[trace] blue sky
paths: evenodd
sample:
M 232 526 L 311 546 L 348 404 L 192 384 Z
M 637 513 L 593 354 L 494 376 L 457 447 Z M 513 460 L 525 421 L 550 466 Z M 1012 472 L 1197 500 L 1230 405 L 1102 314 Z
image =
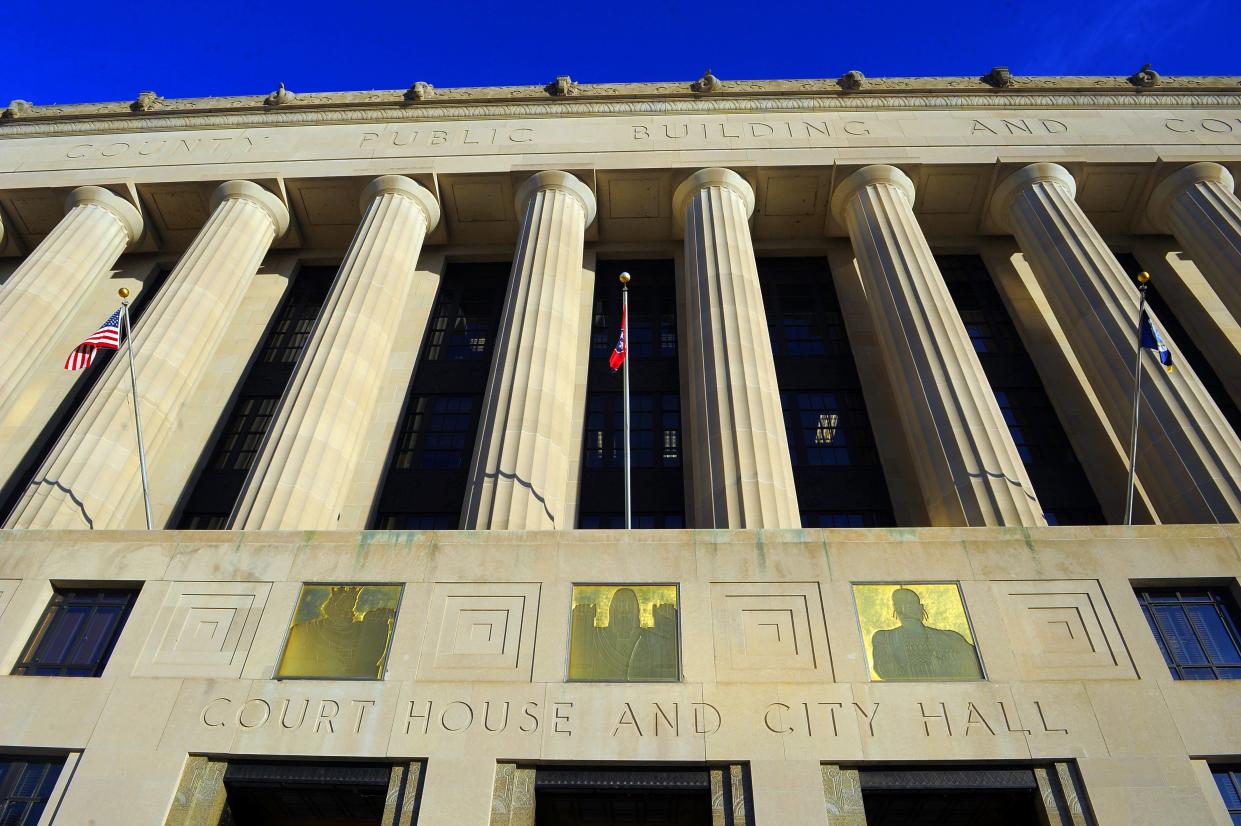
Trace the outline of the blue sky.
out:
M 1241 74 L 1241 0 L 1044 0 L 960 0 L 956 2 L 903 2 L 774 3 L 769 0 L 699 0 L 693 3 L 652 0 L 599 4 L 523 0 L 519 2 L 308 2 L 292 4 L 255 0 L 100 2 L 11 0 L 4 12 L 7 36 L 0 52 L 0 107 L 15 97 L 40 104 L 133 99 L 144 88 L 168 97 L 266 93 L 282 81 L 294 92 L 405 88 L 418 79 L 439 86 L 546 83 L 559 73 L 583 82 L 695 79 L 708 66 L 722 79 L 835 77 L 852 68 L 872 76 L 984 74 L 992 65 L 1008 65 L 1015 74 L 1129 74 L 1148 61 L 1163 74 Z

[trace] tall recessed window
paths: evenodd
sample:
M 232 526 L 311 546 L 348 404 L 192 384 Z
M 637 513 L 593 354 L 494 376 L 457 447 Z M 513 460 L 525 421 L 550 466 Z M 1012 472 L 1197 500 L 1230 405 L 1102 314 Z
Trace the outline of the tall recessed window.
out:
M 950 293 L 987 378 L 1049 524 L 1055 525 L 1103 524 L 1101 508 L 1011 318 L 980 256 L 955 255 L 936 258 Z
M 827 261 L 819 258 L 765 258 L 758 261 L 765 310 L 775 363 L 801 518 L 803 527 L 871 527 L 893 525 L 891 504 L 859 380 Z
M 621 293 L 617 275 L 626 270 L 633 275 L 629 293 L 630 439 L 634 528 L 678 528 L 685 527 L 683 481 L 684 447 L 681 422 L 675 281 L 672 263 L 667 261 L 599 261 L 595 285 L 579 502 L 578 528 L 623 528 L 624 413 L 621 374 L 612 372 L 607 361 L 617 342 L 620 328 Z
M 1136 591 L 1140 604 L 1174 678 L 1188 680 L 1241 679 L 1241 633 L 1236 602 L 1225 588 L 1186 587 L 1182 588 L 1143 588 Z
M 64 758 L 44 759 L 31 759 L 0 756 L 0 823 L 4 826 L 35 826 L 39 822 L 50 799 L 63 766 Z
M 1234 826 L 1241 826 L 1241 766 L 1232 766 L 1212 767 L 1212 774 Z
M 202 468 L 185 498 L 176 527 L 190 529 L 224 529 L 279 408 L 282 397 L 313 330 L 336 273 L 335 267 L 302 267 L 297 270 L 271 325 L 260 345 L 255 359 L 243 379 L 236 399 L 225 415 L 219 433 L 209 447 Z
M 79 589 L 57 588 L 12 673 L 22 675 L 96 677 L 102 673 L 137 596 L 137 589 Z
M 395 530 L 437 530 L 458 528 L 465 494 L 510 271 L 509 263 L 452 263 L 444 273 L 424 339 L 370 527 Z
M 1237 434 L 1241 434 L 1241 410 L 1228 392 L 1223 382 L 1189 333 L 1176 316 L 1161 294 L 1158 285 L 1152 280 L 1147 287 L 1147 303 L 1156 316 L 1166 337 L 1174 343 L 1219 408 L 1225 419 Z M 1134 276 L 1143 269 L 1131 254 L 1118 254 L 1117 259 L 1129 275 Z

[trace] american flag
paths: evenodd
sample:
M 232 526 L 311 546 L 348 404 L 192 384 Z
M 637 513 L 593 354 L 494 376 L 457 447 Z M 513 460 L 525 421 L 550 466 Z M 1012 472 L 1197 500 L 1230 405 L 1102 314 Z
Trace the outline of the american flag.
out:
M 64 365 L 65 370 L 75 371 L 91 366 L 98 349 L 119 349 L 121 309 L 117 309 L 102 325 L 71 352 Z

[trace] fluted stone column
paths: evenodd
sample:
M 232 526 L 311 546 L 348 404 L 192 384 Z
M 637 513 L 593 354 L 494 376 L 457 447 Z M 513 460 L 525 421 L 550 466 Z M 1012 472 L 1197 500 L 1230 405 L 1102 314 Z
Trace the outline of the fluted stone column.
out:
M 1234 181 L 1227 168 L 1215 163 L 1202 162 L 1190 165 L 1170 175 L 1157 186 L 1150 200 L 1148 211 L 1152 222 L 1173 234 L 1184 247 L 1230 312 L 1236 319 L 1241 319 L 1241 201 L 1234 193 Z
M 913 211 L 914 189 L 912 181 L 896 167 L 877 165 L 858 170 L 837 186 L 832 203 L 833 212 L 847 227 L 866 292 L 867 303 L 893 389 L 927 511 L 935 525 L 962 526 L 1045 525 L 1042 509 L 969 337 Z
M 755 204 L 753 188 L 738 174 L 725 168 L 701 169 L 680 185 L 674 196 L 675 215 L 684 222 L 686 341 L 684 345 L 690 380 L 685 392 L 686 426 L 689 436 L 693 499 L 693 526 L 710 528 L 798 528 L 801 524 L 775 368 L 748 221 Z
M 74 189 L 67 199 L 65 216 L 0 288 L 0 324 L 4 328 L 5 356 L 0 361 L 0 409 L 33 371 L 47 369 L 41 358 L 72 316 L 89 288 L 107 275 L 123 251 L 141 235 L 143 224 L 140 214 L 134 206 L 107 190 L 96 186 L 85 186 Z
M 333 288 L 242 494 L 233 523 L 239 529 L 319 530 L 336 528 L 346 489 L 364 445 L 366 428 L 375 411 L 384 373 L 408 298 L 423 240 L 439 221 L 440 209 L 431 193 L 407 177 L 391 175 L 375 179 L 362 195 L 363 219 L 336 278 Z
M 1075 201 L 1075 182 L 1068 171 L 1053 163 L 1035 163 L 1020 170 L 1001 182 L 991 202 L 996 219 L 1011 229 L 1036 276 L 1112 426 L 1116 433 L 1130 435 L 1138 294 L 1131 280 Z M 1153 358 L 1142 358 L 1143 374 L 1137 472 L 1160 518 L 1163 522 L 1200 523 L 1236 521 L 1241 514 L 1241 444 L 1188 364 L 1178 356 L 1174 373 L 1167 373 Z
M 574 176 L 560 171 L 543 171 L 525 181 L 516 194 L 517 211 L 523 218 L 473 462 L 462 523 L 464 528 L 526 530 L 573 528 L 568 516 L 567 482 L 570 459 L 582 294 L 584 233 L 595 217 L 596 203 L 592 191 Z
M 135 333 L 134 344 L 141 413 L 148 461 L 153 461 L 166 446 L 195 387 L 212 366 L 212 358 L 269 247 L 288 228 L 288 211 L 274 195 L 250 181 L 231 181 L 221 185 L 212 197 L 213 212 L 176 267 Z M 114 361 L 99 386 L 78 411 L 4 527 L 15 528 L 130 528 L 122 522 L 141 497 L 128 369 L 124 360 Z

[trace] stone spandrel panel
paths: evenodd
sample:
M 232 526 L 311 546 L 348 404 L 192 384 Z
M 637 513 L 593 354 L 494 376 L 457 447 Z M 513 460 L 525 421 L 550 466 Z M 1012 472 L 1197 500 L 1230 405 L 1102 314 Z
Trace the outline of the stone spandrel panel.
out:
M 787 583 L 712 583 L 711 614 L 717 676 L 718 681 L 770 681 L 793 682 L 833 680 L 820 587 L 816 582 L 791 582 Z
M 1052 580 L 1048 581 L 1005 581 L 992 583 L 1011 635 L 1016 658 L 1024 680 L 1068 679 L 1123 679 L 1137 676 L 1123 639 L 1097 580 Z
M 135 670 L 135 676 L 239 678 L 252 643 L 271 588 L 271 583 L 253 582 L 173 582 L 169 589 Z
M 539 583 L 436 583 L 432 593 L 429 617 L 427 650 L 419 664 L 418 679 L 446 681 L 530 681 L 532 677 L 534 639 L 541 587 Z

